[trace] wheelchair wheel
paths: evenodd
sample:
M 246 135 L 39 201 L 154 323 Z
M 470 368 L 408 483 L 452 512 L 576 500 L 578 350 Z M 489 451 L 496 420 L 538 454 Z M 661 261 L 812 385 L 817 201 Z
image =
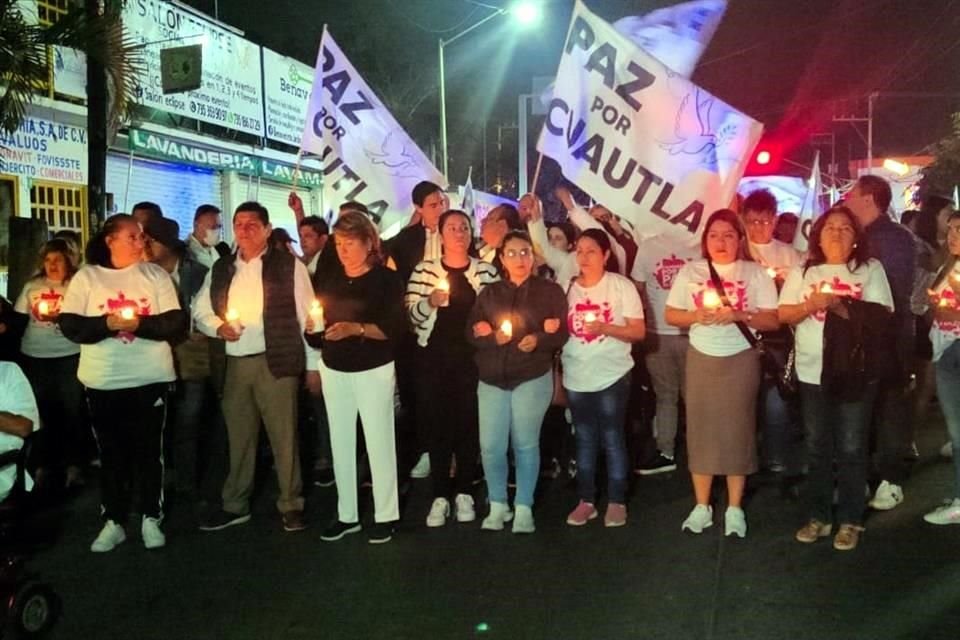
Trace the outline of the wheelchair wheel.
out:
M 35 638 L 47 632 L 53 625 L 57 617 L 58 599 L 50 587 L 41 583 L 29 582 L 20 587 L 14 596 L 12 606 L 9 613 L 10 629 L 14 632 L 12 637 Z

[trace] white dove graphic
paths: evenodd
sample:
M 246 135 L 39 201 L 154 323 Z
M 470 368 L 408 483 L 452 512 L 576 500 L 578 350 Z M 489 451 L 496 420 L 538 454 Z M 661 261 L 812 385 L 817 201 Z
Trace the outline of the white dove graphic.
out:
M 384 165 L 388 170 L 390 174 L 396 177 L 415 177 L 419 173 L 414 155 L 408 152 L 401 136 L 394 136 L 395 132 L 391 132 L 383 140 L 379 152 L 364 149 L 365 153 L 372 163 Z

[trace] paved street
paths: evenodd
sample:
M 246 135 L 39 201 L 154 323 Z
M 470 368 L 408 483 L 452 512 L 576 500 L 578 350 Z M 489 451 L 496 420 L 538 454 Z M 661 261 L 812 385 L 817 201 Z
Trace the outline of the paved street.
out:
M 308 499 L 309 531 L 284 534 L 272 506 L 274 486 L 264 481 L 251 523 L 214 534 L 196 531 L 192 514 L 174 508 L 167 522 L 168 548 L 146 553 L 137 532 L 112 554 L 94 555 L 86 549 L 99 528 L 93 486 L 58 513 L 44 515 L 41 526 L 63 525 L 59 543 L 35 556 L 30 566 L 54 585 L 63 598 L 64 614 L 52 638 L 220 639 L 451 638 L 691 638 L 956 638 L 960 624 L 960 527 L 933 527 L 920 518 L 949 491 L 950 466 L 936 455 L 945 433 L 938 417 L 920 435 L 921 458 L 906 489 L 906 502 L 894 511 L 871 515 L 860 548 L 848 554 L 834 551 L 828 539 L 809 546 L 794 542 L 793 534 L 802 519 L 796 504 L 782 498 L 775 484 L 758 487 L 746 507 L 750 530 L 746 540 L 722 538 L 722 511 L 716 526 L 699 536 L 680 533 L 680 524 L 692 505 L 687 476 L 681 472 L 638 480 L 631 501 L 628 527 L 604 530 L 599 520 L 577 530 L 564 524 L 565 513 L 576 503 L 572 487 L 562 480 L 544 486 L 536 512 L 538 533 L 527 537 L 481 531 L 477 522 L 428 531 L 423 522 L 430 500 L 428 481 L 414 481 L 401 530 L 388 545 L 372 546 L 359 534 L 331 544 L 319 540 L 320 528 L 334 513 L 335 491 L 316 488 Z

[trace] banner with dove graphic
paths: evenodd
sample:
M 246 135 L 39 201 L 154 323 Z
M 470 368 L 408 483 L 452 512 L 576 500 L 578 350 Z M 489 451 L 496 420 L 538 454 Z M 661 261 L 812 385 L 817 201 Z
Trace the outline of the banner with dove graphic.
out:
M 335 211 L 341 203 L 353 200 L 365 204 L 381 230 L 399 230 L 412 213 L 411 191 L 418 182 L 428 180 L 446 188 L 446 180 L 407 134 L 349 61 L 325 27 L 322 35 L 301 143 L 302 151 L 315 157 L 320 163 L 324 175 L 323 192 L 324 207 Z
M 577 1 L 557 72 L 556 87 L 538 143 L 538 151 L 558 161 L 564 176 L 619 216 L 629 221 L 641 237 L 667 234 L 692 244 L 697 242 L 707 217 L 715 210 L 729 206 L 747 162 L 762 133 L 762 125 L 666 67 Z

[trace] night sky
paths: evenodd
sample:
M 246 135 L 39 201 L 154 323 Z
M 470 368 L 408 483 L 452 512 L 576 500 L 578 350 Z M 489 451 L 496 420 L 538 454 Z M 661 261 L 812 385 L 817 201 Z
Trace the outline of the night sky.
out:
M 725 18 L 692 79 L 703 87 L 765 124 L 768 135 L 785 142 L 790 157 L 804 163 L 812 156 L 809 132 L 835 132 L 839 162 L 865 156 L 865 145 L 849 124 L 831 124 L 834 110 L 865 117 L 868 92 L 960 92 L 960 0 L 730 0 Z M 438 127 L 436 38 L 450 36 L 485 16 L 488 10 L 462 0 L 219 0 L 219 19 L 245 31 L 248 38 L 312 65 L 324 23 L 367 81 L 392 108 L 399 122 L 425 147 Z M 531 78 L 554 75 L 574 1 L 546 0 L 546 18 L 535 31 L 520 32 L 504 18 L 496 18 L 447 48 L 447 92 L 453 180 L 466 164 L 480 164 L 482 122 L 487 122 L 488 157 L 494 157 L 499 125 L 512 125 L 517 119 L 517 95 L 531 91 Z M 949 114 L 960 110 L 960 97 L 906 97 L 880 95 L 875 120 L 875 156 L 917 154 L 949 131 Z M 587 0 L 588 8 L 608 20 L 644 13 L 674 2 L 646 0 Z M 502 164 L 514 167 L 515 129 L 500 130 Z M 192 0 L 188 3 L 213 14 L 213 0 Z M 848 100 L 845 106 L 835 107 L 836 100 Z

